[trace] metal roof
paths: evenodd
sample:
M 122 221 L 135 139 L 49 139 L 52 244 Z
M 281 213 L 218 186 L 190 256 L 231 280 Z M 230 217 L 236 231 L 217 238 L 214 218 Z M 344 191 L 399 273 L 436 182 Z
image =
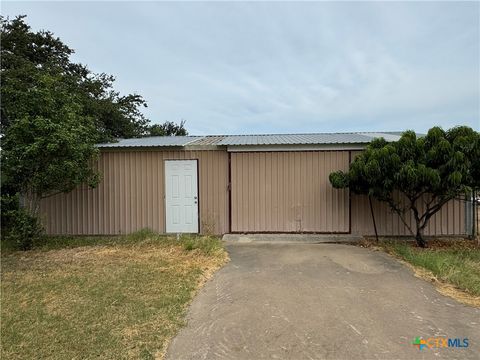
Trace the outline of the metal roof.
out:
M 209 135 L 209 136 L 202 137 L 188 144 L 193 146 L 196 145 L 219 145 L 219 143 L 227 136 L 221 136 L 223 135 L 217 136 L 213 135 Z
M 107 143 L 99 144 L 96 146 L 103 148 L 114 147 L 161 147 L 180 146 L 184 146 L 196 140 L 203 138 L 202 136 L 155 136 L 153 137 L 136 138 L 126 139 L 121 139 L 117 142 L 113 143 Z
M 181 147 L 188 146 L 235 146 L 288 145 L 311 145 L 334 144 L 367 144 L 375 138 L 382 137 L 389 141 L 395 141 L 399 140 L 401 136 L 401 132 L 356 132 L 354 133 L 323 133 L 301 134 L 274 134 L 252 135 L 222 135 L 200 136 L 161 136 L 127 139 L 122 139 L 115 143 L 110 143 L 98 144 L 97 146 L 103 148 L 128 147 L 168 147 L 177 146 Z
M 219 145 L 237 146 L 242 145 L 306 145 L 329 144 L 355 144 L 368 143 L 375 138 L 383 137 L 388 141 L 395 141 L 399 139 L 401 135 L 396 135 L 392 133 L 319 133 L 315 134 L 288 134 L 266 135 L 244 135 L 226 136 L 223 140 L 219 142 Z

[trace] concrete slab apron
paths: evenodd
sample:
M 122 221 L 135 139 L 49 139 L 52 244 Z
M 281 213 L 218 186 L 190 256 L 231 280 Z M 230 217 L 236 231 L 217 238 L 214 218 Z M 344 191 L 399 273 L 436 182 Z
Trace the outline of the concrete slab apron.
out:
M 188 324 L 172 342 L 167 353 L 167 359 L 435 359 L 441 358 L 480 359 L 480 310 L 461 304 L 438 293 L 431 284 L 414 277 L 410 270 L 385 254 L 348 245 L 328 244 L 244 244 L 234 243 L 227 246 L 232 261 L 218 272 L 193 301 L 188 316 Z M 410 343 L 417 337 L 445 336 L 453 338 L 469 338 L 469 348 L 444 348 L 419 350 Z

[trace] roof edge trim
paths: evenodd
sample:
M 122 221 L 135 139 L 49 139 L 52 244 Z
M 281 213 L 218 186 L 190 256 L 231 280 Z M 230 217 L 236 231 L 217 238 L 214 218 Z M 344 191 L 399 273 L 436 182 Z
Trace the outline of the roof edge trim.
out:
M 295 145 L 289 144 L 281 145 L 283 144 L 275 145 L 231 145 L 227 146 L 227 152 L 279 152 L 302 151 L 340 151 L 359 150 L 363 150 L 369 143 L 353 143 L 351 144 L 315 144 Z

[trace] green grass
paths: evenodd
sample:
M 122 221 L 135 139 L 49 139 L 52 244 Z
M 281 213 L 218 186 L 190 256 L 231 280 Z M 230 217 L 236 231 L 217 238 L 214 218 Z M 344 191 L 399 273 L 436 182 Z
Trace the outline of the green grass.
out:
M 480 296 L 480 248 L 470 241 L 466 240 L 454 240 L 449 242 L 432 242 L 427 249 L 420 248 L 410 243 L 402 242 L 392 242 L 388 241 L 381 244 L 386 250 L 396 255 L 415 266 L 421 267 L 430 271 L 438 278 L 445 282 L 450 283 L 463 290 L 475 296 Z
M 197 288 L 217 269 L 226 261 L 227 257 L 220 240 L 214 237 L 182 236 L 179 241 L 174 237 L 161 236 L 145 230 L 134 234 L 116 237 L 50 237 L 35 245 L 34 250 L 24 252 L 10 251 L 2 253 L 1 316 L 2 358 L 17 359 L 46 358 L 58 359 L 73 358 L 153 358 L 162 356 L 170 339 L 184 325 L 186 309 Z
M 186 234 L 181 235 L 179 239 L 174 236 L 170 236 L 158 234 L 147 228 L 146 228 L 127 235 L 111 236 L 105 236 L 101 235 L 95 236 L 42 236 L 35 240 L 33 244 L 32 250 L 46 251 L 87 246 L 112 246 L 133 244 L 144 241 L 166 245 L 180 245 L 186 250 L 200 249 L 202 252 L 209 253 L 223 249 L 223 246 L 218 238 L 214 236 L 201 236 Z M 4 242 L 2 242 L 2 253 L 7 254 L 16 251 L 15 245 Z

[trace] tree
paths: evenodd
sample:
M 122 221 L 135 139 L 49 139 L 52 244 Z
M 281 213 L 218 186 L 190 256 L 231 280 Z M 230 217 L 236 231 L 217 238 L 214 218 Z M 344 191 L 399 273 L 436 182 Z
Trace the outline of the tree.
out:
M 0 17 L 2 46 L 1 47 L 1 74 L 2 78 L 1 97 L 1 115 L 2 119 L 1 134 L 3 135 L 11 124 L 17 120 L 26 116 L 33 116 L 43 113 L 43 104 L 30 96 L 32 89 L 37 89 L 44 84 L 36 82 L 41 78 L 40 74 L 47 74 L 61 79 L 61 89 L 67 89 L 71 94 L 75 94 L 75 100 L 83 116 L 92 117 L 96 130 L 95 136 L 97 142 L 105 142 L 120 138 L 140 137 L 146 135 L 149 121 L 139 110 L 147 105 L 145 101 L 140 95 L 133 94 L 123 95 L 113 89 L 115 77 L 105 74 L 94 74 L 86 66 L 72 62 L 69 57 L 75 52 L 49 31 L 33 32 L 25 21 L 25 16 L 19 16 L 12 20 Z
M 98 152 L 95 143 L 112 140 L 117 137 L 133 137 L 146 135 L 148 121 L 139 110 L 145 105 L 144 99 L 137 95 L 122 96 L 113 89 L 114 77 L 104 74 L 93 74 L 84 65 L 73 63 L 70 58 L 74 51 L 48 31 L 33 32 L 25 22 L 25 15 L 11 20 L 0 17 L 1 43 L 1 125 L 0 129 L 1 147 L 1 165 L 2 239 L 11 238 L 21 249 L 27 249 L 39 232 L 38 212 L 41 199 L 59 192 L 67 192 L 81 184 L 96 185 L 100 177 L 93 165 Z
M 94 165 L 98 152 L 95 143 L 112 141 L 116 139 L 146 136 L 150 133 L 149 121 L 140 111 L 147 104 L 139 94 L 122 95 L 114 89 L 115 78 L 110 75 L 93 73 L 85 66 L 71 61 L 72 49 L 48 31 L 33 32 L 25 20 L 25 16 L 18 16 L 12 20 L 0 16 L 1 46 L 0 52 L 1 60 L 0 74 L 2 79 L 0 108 L 1 114 L 0 137 L 2 141 L 1 152 L 1 190 L 3 210 L 7 207 L 7 211 L 2 211 L 2 239 L 5 234 L 5 226 L 18 234 L 11 234 L 26 249 L 30 243 L 24 238 L 37 233 L 38 213 L 40 200 L 57 193 L 70 191 L 81 184 L 96 186 L 100 178 Z M 182 124 L 166 123 L 163 128 L 167 132 L 186 132 Z M 28 206 L 19 209 L 19 201 Z
M 62 78 L 44 74 L 34 80 L 39 86 L 31 89 L 31 97 L 38 102 L 37 107 L 43 109 L 34 115 L 26 114 L 12 122 L 6 130 L 2 147 L 2 184 L 14 184 L 15 190 L 23 196 L 26 208 L 34 218 L 38 215 L 40 200 L 57 193 L 70 191 L 79 185 L 85 183 L 93 187 L 98 183 L 99 175 L 92 165 L 99 150 L 95 147 L 96 131 L 94 121 L 83 114 L 83 110 L 75 94 L 70 93 L 63 85 Z
M 385 202 L 398 216 L 416 239 L 418 245 L 423 247 L 427 245 L 423 235 L 424 230 L 432 216 L 440 210 L 447 202 L 460 197 L 480 187 L 480 134 L 469 127 L 459 126 L 446 131 L 438 127 L 431 128 L 425 137 L 419 137 L 412 131 L 405 131 L 399 141 L 388 143 L 382 138 L 373 140 L 367 147 L 351 164 L 348 172 L 338 171 L 330 174 L 330 182 L 336 188 L 348 188 L 356 194 L 364 194 Z M 413 216 L 415 227 L 413 228 L 408 220 Z
M 185 124 L 185 120 L 181 120 L 180 124 L 176 124 L 176 123 L 168 121 L 162 124 L 154 124 L 149 127 L 149 136 L 183 136 L 188 135 L 188 133 L 184 126 Z

